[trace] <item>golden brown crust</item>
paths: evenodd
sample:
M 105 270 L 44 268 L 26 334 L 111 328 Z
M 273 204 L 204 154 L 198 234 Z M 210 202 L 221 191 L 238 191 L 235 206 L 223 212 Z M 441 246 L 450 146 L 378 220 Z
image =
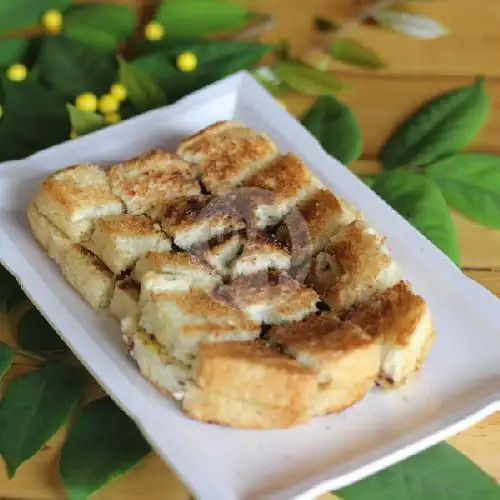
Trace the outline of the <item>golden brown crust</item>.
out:
M 245 125 L 237 121 L 225 120 L 220 120 L 183 139 L 177 149 L 177 153 L 181 155 L 186 151 L 193 149 L 193 151 L 203 150 L 204 149 L 202 145 L 206 138 L 222 132 L 227 129 L 236 128 L 241 128 L 246 129 Z
M 108 174 L 112 190 L 126 205 L 128 214 L 145 214 L 149 208 L 167 199 L 172 199 L 178 196 L 195 195 L 200 193 L 200 187 L 197 177 L 197 171 L 195 167 L 173 154 L 158 150 L 142 154 L 135 158 L 116 164 L 109 169 Z

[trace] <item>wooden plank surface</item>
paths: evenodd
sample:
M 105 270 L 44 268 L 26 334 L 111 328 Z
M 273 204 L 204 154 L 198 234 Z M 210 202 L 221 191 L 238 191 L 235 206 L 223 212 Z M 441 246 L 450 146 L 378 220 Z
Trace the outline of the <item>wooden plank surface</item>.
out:
M 364 159 L 351 166 L 355 172 L 374 173 L 379 167 L 375 159 L 381 147 L 393 128 L 414 108 L 437 93 L 471 82 L 479 74 L 487 75 L 487 87 L 492 97 L 494 112 L 489 122 L 470 149 L 500 153 L 500 40 L 500 2 L 496 0 L 441 0 L 429 2 L 418 2 L 418 10 L 439 20 L 450 29 L 450 35 L 434 41 L 421 41 L 366 27 L 355 28 L 348 34 L 376 50 L 387 63 L 387 68 L 377 72 L 362 71 L 339 64 L 331 66 L 350 86 L 340 97 L 353 108 L 360 120 L 364 141 Z M 306 56 L 325 39 L 314 33 L 311 20 L 316 16 L 342 20 L 354 15 L 359 7 L 355 0 L 252 0 L 257 8 L 275 15 L 278 26 L 264 36 L 269 41 L 289 40 L 295 56 Z M 8 480 L 3 464 L 0 468 L 0 498 L 23 500 L 33 499 L 48 500 L 65 498 L 58 472 L 58 455 L 67 430 L 63 428 L 35 457 L 22 466 L 14 479 Z M 154 453 L 127 475 L 113 482 L 94 497 L 99 500 L 189 500 L 188 491 L 163 462 Z M 500 232 L 488 230 L 456 214 L 452 214 L 459 234 L 465 273 L 500 296 Z M 496 414 L 450 440 L 452 444 L 465 453 L 485 470 L 500 480 L 500 414 Z M 18 311 L 10 316 L 0 315 L 0 339 L 12 342 L 19 315 Z M 300 115 L 313 100 L 299 96 L 293 96 L 285 100 L 292 113 Z M 18 359 L 24 364 L 16 366 L 10 377 L 30 369 L 31 361 Z M 115 0 L 132 4 L 145 0 Z M 93 388 L 94 395 L 99 389 Z

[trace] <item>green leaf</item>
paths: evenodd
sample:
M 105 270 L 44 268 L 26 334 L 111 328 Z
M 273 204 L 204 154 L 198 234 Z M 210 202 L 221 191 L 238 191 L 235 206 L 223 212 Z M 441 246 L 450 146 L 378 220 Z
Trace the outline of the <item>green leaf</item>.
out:
M 70 9 L 64 14 L 63 29 L 63 33 L 69 37 L 90 45 L 98 49 L 109 51 L 116 51 L 119 42 L 127 39 L 133 34 L 136 23 L 136 15 L 134 10 L 128 7 L 122 5 L 104 4 L 98 5 L 86 5 L 75 7 Z
M 394 8 L 392 9 L 379 9 L 373 17 L 374 19 L 381 27 L 416 38 L 423 39 L 433 39 L 445 35 L 449 32 L 442 24 L 435 20 L 421 15 Z
M 61 452 L 60 467 L 60 472 L 70 500 L 83 500 L 109 482 L 123 474 L 132 468 L 145 456 L 150 452 L 150 447 L 135 424 L 108 396 L 89 403 L 78 416 L 75 423 Z
M 45 38 L 40 56 L 40 76 L 48 85 L 68 98 L 73 100 L 79 93 L 92 92 L 102 94 L 108 91 L 111 85 L 115 81 L 117 73 L 117 63 L 114 54 L 107 54 L 76 40 L 63 36 L 53 36 Z
M 19 63 L 23 61 L 30 42 L 30 40 L 25 38 L 12 38 L 0 40 L 0 67 L 4 68 L 9 66 L 12 64 Z
M 150 75 L 160 86 L 164 91 L 171 103 L 191 92 L 242 69 L 250 69 L 274 48 L 271 45 L 238 41 L 212 41 L 193 45 L 176 45 L 172 47 L 168 47 L 160 52 L 155 52 L 141 57 L 133 61 L 133 65 Z M 189 51 L 194 53 L 198 60 L 198 65 L 195 71 L 186 73 L 182 72 L 176 66 L 176 57 L 183 51 Z
M 377 175 L 368 175 L 364 176 L 361 176 L 359 177 L 361 181 L 363 181 L 368 187 L 372 188 L 375 184 L 377 177 Z
M 107 125 L 102 115 L 92 112 L 82 111 L 71 104 L 67 104 L 67 107 L 70 117 L 71 126 L 78 136 L 84 135 L 100 129 Z
M 75 368 L 68 366 L 54 364 L 18 377 L 11 383 L 6 394 L 0 404 L 0 453 L 6 462 L 9 476 L 13 476 L 20 465 L 36 453 L 55 433 L 68 419 L 83 394 L 85 384 L 83 374 Z
M 386 66 L 376 53 L 362 45 L 361 43 L 353 39 L 345 38 L 336 40 L 333 42 L 330 48 L 330 53 L 334 59 L 349 65 L 371 69 L 379 69 Z
M 17 304 L 24 295 L 15 277 L 8 271 L 4 267 L 0 265 L 0 313 L 4 313 L 7 312 Z
M 460 265 L 460 254 L 456 231 L 452 221 L 449 209 L 440 190 L 433 181 L 419 174 L 403 170 L 396 170 L 389 172 L 384 172 L 379 175 L 371 188 L 425 236 L 446 254 L 455 264 Z
M 447 202 L 453 207 L 472 219 L 491 228 L 500 229 L 500 157 L 488 154 L 474 153 L 464 153 L 449 156 L 427 167 L 424 173 L 430 178 L 434 180 L 440 188 Z
M 336 31 L 341 28 L 341 24 L 336 22 L 331 21 L 327 19 L 319 17 L 315 17 L 313 21 L 316 30 L 322 32 L 332 32 Z
M 9 369 L 12 364 L 14 356 L 14 351 L 12 347 L 8 345 L 3 342 L 0 342 L 0 381 Z
M 486 121 L 489 115 L 490 101 L 484 87 L 484 78 L 471 85 L 462 87 L 438 96 L 426 103 L 412 114 L 393 134 L 383 148 L 380 159 L 385 168 L 390 169 L 405 165 L 420 166 L 428 164 L 444 156 L 455 152 L 467 146 L 475 137 Z
M 124 85 L 127 90 L 127 99 L 136 107 L 140 110 L 144 111 L 162 106 L 166 104 L 166 97 L 162 90 L 154 80 L 145 72 L 133 65 L 128 63 L 123 59 L 119 57 L 119 81 Z
M 327 152 L 342 163 L 346 165 L 359 158 L 362 151 L 362 137 L 358 121 L 355 115 L 345 104 L 330 96 L 321 96 L 316 101 L 301 119 L 302 124 L 313 134 Z
M 31 308 L 23 314 L 20 320 L 18 328 L 18 339 L 19 346 L 23 349 L 37 353 L 55 352 L 67 350 L 67 346 L 58 334 L 54 330 L 36 308 Z
M 42 86 L 34 80 L 21 82 L 15 82 L 5 81 L 3 85 L 5 95 L 4 114 L 0 122 L 0 159 L 3 161 L 25 157 L 31 154 L 66 140 L 70 132 L 70 124 L 64 98 L 56 92 Z
M 43 13 L 50 9 L 54 9 L 64 11 L 70 4 L 72 0 L 4 0 L 0 2 L 0 31 L 12 30 L 39 25 Z
M 265 66 L 260 66 L 260 67 L 252 71 L 253 76 L 258 80 L 260 84 L 264 86 L 274 97 L 278 98 L 282 97 L 293 90 L 287 85 L 279 80 L 269 67 Z
M 165 26 L 165 31 L 168 36 L 205 36 L 223 32 L 230 32 L 242 29 L 255 18 L 256 14 L 248 10 L 244 5 L 227 1 L 213 0 L 166 0 L 161 4 L 154 18 Z
M 299 61 L 293 60 L 277 61 L 272 68 L 278 78 L 287 84 L 296 91 L 308 95 L 315 96 L 335 94 L 344 89 L 345 85 L 341 82 L 331 73 L 313 68 Z
M 335 492 L 342 500 L 384 500 L 388 499 L 401 500 L 470 500 L 474 499 L 489 500 L 498 500 L 500 496 L 500 488 L 497 482 L 466 457 L 448 444 L 442 443 L 359 482 Z

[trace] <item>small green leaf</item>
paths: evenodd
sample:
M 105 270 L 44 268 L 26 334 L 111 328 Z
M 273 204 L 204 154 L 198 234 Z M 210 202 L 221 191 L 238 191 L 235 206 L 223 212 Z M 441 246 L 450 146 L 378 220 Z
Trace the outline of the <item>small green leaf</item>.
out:
M 23 61 L 29 45 L 30 40 L 25 38 L 12 38 L 0 40 L 0 67 L 4 68 L 9 66 L 12 64 L 19 63 Z
M 4 31 L 9 30 L 15 30 L 27 27 L 39 25 L 43 13 L 50 9 L 54 9 L 62 11 L 66 9 L 72 0 L 4 0 L 0 2 L 0 30 Z
M 346 38 L 335 40 L 330 47 L 330 52 L 333 58 L 346 64 L 363 68 L 374 69 L 379 69 L 385 67 L 384 62 L 371 50 L 362 45 L 361 43 L 353 39 Z
M 460 265 L 460 254 L 456 231 L 446 202 L 440 190 L 433 181 L 421 175 L 406 170 L 396 170 L 389 172 L 384 172 L 378 175 L 372 187 L 373 190 L 425 236 L 446 254 L 455 264 Z
M 463 153 L 450 156 L 428 166 L 425 171 L 426 175 L 435 181 L 440 188 L 447 202 L 453 207 L 472 219 L 491 228 L 500 229 L 500 157 L 488 154 L 472 153 Z
M 3 342 L 0 342 L 0 380 L 2 379 L 12 364 L 14 356 L 14 351 L 12 347 L 8 345 Z
M 93 92 L 97 94 L 102 94 L 108 91 L 111 85 L 115 81 L 117 73 L 117 63 L 114 54 L 107 54 L 76 40 L 63 36 L 53 36 L 45 38 L 40 55 L 40 76 L 52 88 L 71 100 L 81 93 L 88 92 Z
M 118 44 L 132 35 L 136 24 L 136 15 L 134 10 L 124 5 L 101 4 L 99 5 L 84 5 L 71 8 L 64 14 L 63 29 L 63 33 L 69 37 L 90 45 L 98 49 L 110 51 L 116 51 Z
M 418 166 L 423 166 L 465 147 L 473 140 L 486 121 L 489 115 L 490 101 L 484 87 L 484 80 L 480 79 L 472 85 L 461 87 L 438 96 L 426 103 L 412 114 L 393 134 L 382 149 L 380 160 L 386 169 L 390 169 L 405 165 Z
M 67 420 L 83 394 L 85 383 L 81 372 L 75 368 L 68 366 L 54 364 L 18 377 L 9 386 L 6 394 L 0 404 L 0 452 L 7 464 L 9 477 L 13 476 L 20 465 L 36 453 L 55 433 Z
M 290 87 L 279 80 L 269 67 L 265 66 L 262 66 L 252 71 L 253 76 L 258 80 L 260 84 L 264 86 L 274 97 L 278 98 L 282 97 L 293 90 Z
M 421 39 L 433 39 L 445 35 L 449 32 L 442 24 L 435 20 L 421 15 L 410 12 L 406 12 L 401 9 L 380 9 L 373 17 L 376 22 L 384 28 L 413 37 Z
M 315 96 L 335 94 L 344 89 L 345 85 L 340 81 L 331 73 L 313 68 L 299 61 L 293 60 L 277 61 L 272 68 L 278 77 L 296 91 L 308 95 Z
M 60 472 L 70 500 L 83 500 L 112 480 L 123 474 L 132 468 L 145 456 L 150 452 L 150 447 L 135 424 L 108 396 L 89 403 L 78 416 L 75 423 L 61 452 L 60 467 Z
M 67 107 L 70 117 L 71 126 L 78 136 L 84 135 L 100 129 L 107 125 L 102 115 L 92 112 L 82 111 L 71 104 L 67 104 Z
M 494 479 L 480 469 L 477 465 L 448 444 L 442 443 L 359 482 L 335 492 L 342 500 L 384 500 L 388 499 L 401 500 L 470 500 L 474 499 L 489 500 L 497 500 L 500 496 L 500 487 Z
M 324 18 L 319 17 L 315 17 L 313 21 L 314 21 L 314 25 L 316 30 L 322 32 L 334 32 L 341 28 L 342 25 L 340 23 L 334 22 Z
M 361 181 L 363 181 L 368 187 L 372 188 L 375 184 L 377 177 L 377 175 L 368 175 L 364 176 L 361 176 L 359 177 Z
M 362 137 L 358 121 L 355 115 L 345 104 L 330 96 L 323 96 L 318 98 L 314 104 L 301 119 L 302 124 L 313 134 L 327 152 L 342 163 L 347 165 L 358 158 L 362 151 Z
M 256 14 L 248 10 L 244 5 L 232 2 L 216 0 L 165 0 L 156 12 L 155 19 L 165 26 L 165 32 L 171 37 L 182 36 L 186 37 L 193 36 L 205 36 L 223 32 L 230 32 L 242 29 L 254 19 Z
M 19 346 L 23 349 L 37 353 L 55 352 L 67 350 L 67 346 L 58 334 L 54 330 L 36 308 L 31 308 L 21 316 L 18 328 L 18 339 Z
M 119 57 L 119 81 L 124 85 L 127 90 L 127 98 L 134 106 L 143 111 L 160 107 L 166 104 L 166 97 L 162 90 L 154 80 L 149 75 L 133 65 L 128 63 L 123 59 Z
M 12 309 L 20 300 L 24 295 L 15 277 L 8 271 L 4 267 L 0 265 L 0 313 L 5 313 Z

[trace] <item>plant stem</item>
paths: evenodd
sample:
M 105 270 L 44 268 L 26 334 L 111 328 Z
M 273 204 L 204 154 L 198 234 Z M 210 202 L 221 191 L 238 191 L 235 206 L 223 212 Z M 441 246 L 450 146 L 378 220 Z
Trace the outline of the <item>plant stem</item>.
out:
M 15 349 L 15 354 L 31 359 L 41 362 L 46 363 L 51 360 L 47 358 L 31 352 L 21 349 L 17 348 L 13 348 Z

